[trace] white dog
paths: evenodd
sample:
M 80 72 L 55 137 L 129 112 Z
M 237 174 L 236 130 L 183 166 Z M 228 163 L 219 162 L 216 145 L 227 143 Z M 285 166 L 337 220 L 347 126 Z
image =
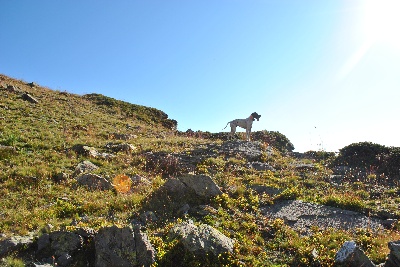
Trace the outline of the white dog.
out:
M 231 130 L 231 131 L 228 137 L 229 138 L 233 137 L 236 131 L 236 127 L 240 127 L 246 129 L 246 133 L 247 141 L 250 141 L 250 137 L 252 125 L 254 120 L 257 119 L 258 122 L 260 120 L 258 119 L 262 116 L 260 115 L 259 115 L 255 112 L 254 112 L 246 119 L 236 119 L 232 121 L 228 122 L 224 129 L 230 124 Z

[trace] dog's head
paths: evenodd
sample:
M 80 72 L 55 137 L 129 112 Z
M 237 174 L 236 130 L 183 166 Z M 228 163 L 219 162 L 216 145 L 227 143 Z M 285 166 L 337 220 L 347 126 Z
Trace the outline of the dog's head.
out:
M 253 118 L 253 122 L 255 118 L 256 119 L 257 119 L 258 122 L 260 120 L 258 119 L 262 116 L 260 115 L 255 112 L 254 111 L 251 115 Z

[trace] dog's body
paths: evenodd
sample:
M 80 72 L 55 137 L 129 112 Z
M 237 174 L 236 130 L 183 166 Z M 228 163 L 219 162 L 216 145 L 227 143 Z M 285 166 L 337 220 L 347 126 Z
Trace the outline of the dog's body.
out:
M 231 130 L 230 134 L 229 134 L 228 138 L 232 138 L 234 135 L 236 131 L 236 127 L 240 127 L 246 129 L 246 135 L 247 141 L 250 141 L 250 137 L 252 125 L 254 120 L 257 119 L 258 122 L 260 120 L 258 119 L 262 116 L 260 115 L 259 115 L 255 112 L 254 112 L 246 119 L 236 119 L 232 121 L 228 122 L 224 129 L 230 124 Z

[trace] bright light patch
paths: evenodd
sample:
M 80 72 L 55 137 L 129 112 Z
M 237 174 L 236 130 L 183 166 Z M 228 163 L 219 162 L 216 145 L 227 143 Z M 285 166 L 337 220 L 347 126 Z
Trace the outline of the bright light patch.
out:
M 369 0 L 365 2 L 364 10 L 363 25 L 365 34 L 368 42 L 375 43 L 379 42 L 381 43 L 385 43 L 400 49 L 400 0 Z
M 132 183 L 132 180 L 127 176 L 123 174 L 119 175 L 117 175 L 113 180 L 113 185 L 117 192 L 122 193 L 126 193 L 130 191 Z

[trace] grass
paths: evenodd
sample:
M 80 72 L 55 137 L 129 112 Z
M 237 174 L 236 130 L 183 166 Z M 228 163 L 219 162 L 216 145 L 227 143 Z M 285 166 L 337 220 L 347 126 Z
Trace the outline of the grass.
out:
M 279 219 L 272 220 L 261 215 L 260 206 L 270 204 L 283 199 L 298 199 L 363 212 L 372 212 L 384 209 L 398 217 L 399 187 L 385 188 L 381 194 L 376 194 L 367 183 L 344 182 L 341 186 L 332 185 L 328 178 L 331 172 L 326 166 L 327 156 L 313 161 L 309 159 L 300 160 L 290 157 L 276 149 L 270 155 L 264 143 L 260 161 L 270 164 L 276 171 L 257 171 L 246 167 L 247 160 L 239 155 L 226 155 L 215 149 L 224 141 L 189 137 L 170 128 L 172 121 L 160 110 L 131 104 L 95 94 L 81 96 L 39 87 L 32 88 L 24 82 L 0 75 L 0 84 L 11 84 L 29 93 L 39 100 L 39 104 L 32 104 L 21 99 L 18 94 L 0 88 L 0 145 L 14 147 L 14 150 L 0 151 L 0 193 L 2 197 L 0 213 L 0 232 L 6 236 L 26 234 L 33 231 L 40 231 L 50 224 L 56 229 L 70 229 L 78 227 L 87 227 L 98 229 L 107 225 L 126 225 L 143 211 L 149 198 L 170 177 L 185 172 L 210 175 L 225 193 L 211 200 L 208 207 L 214 211 L 203 217 L 176 218 L 172 216 L 148 225 L 146 229 L 152 243 L 158 252 L 157 259 L 159 266 L 171 265 L 184 258 L 183 264 L 194 266 L 263 266 L 310 266 L 317 261 L 322 266 L 332 266 L 335 253 L 345 240 L 355 239 L 375 263 L 382 263 L 388 252 L 387 241 L 400 239 L 399 226 L 375 236 L 367 231 L 351 232 L 315 229 L 310 236 L 301 236 Z M 214 258 L 199 259 L 185 252 L 179 244 L 168 239 L 168 229 L 186 218 L 213 226 L 227 236 L 235 239 L 235 253 Z M 117 175 L 140 175 L 150 182 L 141 186 L 133 193 L 120 193 L 115 190 L 103 191 L 90 191 L 76 184 L 73 174 L 77 165 L 84 160 L 89 160 L 100 168 L 93 172 L 111 181 Z M 136 150 L 128 152 L 115 152 L 115 157 L 110 159 L 94 158 L 81 154 L 72 149 L 75 145 L 85 145 L 93 147 L 100 152 L 108 152 L 106 146 L 109 142 L 134 144 Z M 281 193 L 275 196 L 259 195 L 249 188 L 255 184 L 281 189 Z M 3 259 L 6 266 L 23 266 L 25 260 L 17 254 Z M 178 155 L 191 156 L 195 159 L 189 167 L 180 165 Z M 294 167 L 297 162 L 317 165 L 313 171 L 299 170 Z M 114 140 L 115 133 L 136 135 L 132 140 Z M 59 182 L 55 178 L 61 172 L 70 177 Z M 372 176 L 367 178 L 375 186 L 380 180 Z M 201 155 L 209 147 L 213 150 L 211 154 Z M 148 151 L 158 156 L 157 160 L 149 156 Z M 155 205 L 166 205 L 154 201 Z

